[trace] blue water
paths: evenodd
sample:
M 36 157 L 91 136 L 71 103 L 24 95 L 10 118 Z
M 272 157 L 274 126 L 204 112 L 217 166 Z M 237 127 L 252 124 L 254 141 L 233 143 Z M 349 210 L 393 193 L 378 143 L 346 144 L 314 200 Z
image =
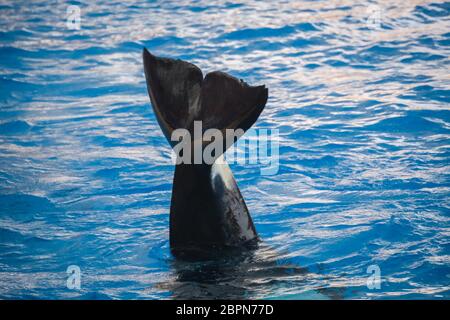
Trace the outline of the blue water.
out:
M 409 0 L 377 2 L 332 1 L 236 1 L 176 1 L 146 2 L 110 1 L 62 3 L 47 1 L 10 1 L 0 6 L 0 298 L 87 298 L 91 299 L 144 298 L 233 298 L 342 299 L 450 298 L 450 67 L 450 3 Z M 170 254 L 168 242 L 168 222 L 173 170 L 169 148 L 149 104 L 141 58 L 143 45 L 156 54 L 192 61 L 206 72 L 221 70 L 252 83 L 269 86 L 269 103 L 254 127 L 279 129 L 280 163 L 278 175 L 261 176 L 259 164 L 231 166 L 264 244 L 256 251 L 216 261 L 190 263 L 175 260 Z M 66 24 L 68 4 L 78 5 L 81 10 L 80 30 L 69 30 Z M 81 289 L 73 290 L 66 287 L 68 265 L 78 265 L 81 270 Z M 381 279 L 380 289 L 367 287 L 369 266 L 379 267 Z M 369 8 L 372 4 L 381 11 L 373 20 Z

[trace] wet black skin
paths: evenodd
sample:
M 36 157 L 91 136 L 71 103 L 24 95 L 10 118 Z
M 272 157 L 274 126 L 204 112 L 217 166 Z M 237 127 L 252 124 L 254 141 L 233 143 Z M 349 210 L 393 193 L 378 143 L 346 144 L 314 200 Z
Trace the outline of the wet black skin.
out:
M 226 129 L 237 129 L 248 130 L 257 119 L 264 108 L 268 97 L 268 90 L 263 86 L 251 86 L 225 73 L 217 71 L 209 73 L 203 78 L 201 70 L 194 65 L 184 61 L 157 57 L 144 48 L 143 55 L 144 68 L 149 96 L 159 124 L 169 143 L 173 146 L 178 142 L 170 141 L 173 130 L 181 128 L 187 129 L 193 138 L 193 121 L 202 121 L 203 132 L 211 128 L 219 129 L 224 133 Z M 253 247 L 258 240 L 258 236 L 244 200 L 227 164 L 221 164 L 217 161 L 213 164 L 176 164 L 174 177 L 170 213 L 170 244 L 172 253 L 177 257 L 187 258 L 187 259 L 230 248 Z M 215 154 L 216 159 L 226 150 L 229 145 L 224 147 L 221 154 Z M 204 142 L 202 148 L 208 143 Z

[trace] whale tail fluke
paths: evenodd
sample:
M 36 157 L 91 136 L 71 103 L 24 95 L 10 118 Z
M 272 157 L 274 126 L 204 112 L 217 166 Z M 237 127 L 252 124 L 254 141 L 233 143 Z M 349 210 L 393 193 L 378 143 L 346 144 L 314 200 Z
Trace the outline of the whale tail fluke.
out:
M 180 60 L 156 57 L 144 48 L 143 55 L 144 67 L 148 90 L 157 119 L 166 137 L 170 142 L 170 135 L 174 129 L 181 128 L 193 131 L 193 121 L 202 121 L 203 130 L 212 129 L 242 129 L 244 132 L 250 128 L 263 110 L 268 98 L 268 89 L 264 86 L 250 86 L 244 82 L 223 72 L 215 71 L 207 74 L 204 78 L 201 70 L 193 64 Z
M 202 121 L 202 130 L 217 129 L 223 132 L 227 129 L 241 129 L 245 132 L 252 126 L 264 108 L 268 97 L 268 89 L 264 86 L 250 86 L 244 82 L 225 73 L 217 71 L 209 73 L 204 77 L 200 69 L 193 64 L 180 60 L 156 57 L 144 48 L 143 59 L 148 91 L 156 117 L 166 138 L 173 147 L 174 143 L 171 139 L 172 132 L 176 129 L 187 129 L 192 135 L 195 121 Z M 172 194 L 170 214 L 170 242 L 172 253 L 178 256 L 185 256 L 187 248 L 210 248 L 205 251 L 212 251 L 220 247 L 238 247 L 258 239 L 256 231 L 244 200 L 227 164 L 216 161 L 211 164 L 198 165 L 182 163 L 176 165 Z M 223 153 L 232 143 L 223 147 Z M 215 159 L 221 155 L 217 154 Z

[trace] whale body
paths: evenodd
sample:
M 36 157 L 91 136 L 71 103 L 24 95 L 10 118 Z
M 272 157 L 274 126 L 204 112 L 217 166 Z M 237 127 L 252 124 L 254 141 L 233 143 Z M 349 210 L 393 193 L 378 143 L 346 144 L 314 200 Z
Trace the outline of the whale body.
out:
M 156 118 L 168 142 L 174 147 L 175 142 L 170 138 L 175 129 L 184 129 L 193 134 L 195 121 L 202 121 L 202 130 L 217 129 L 224 133 L 228 129 L 246 131 L 253 125 L 266 105 L 269 90 L 264 86 L 250 86 L 241 80 L 219 71 L 208 73 L 204 78 L 200 69 L 193 64 L 180 60 L 158 57 L 143 49 L 143 60 L 148 92 Z M 169 234 L 171 251 L 174 256 L 188 258 L 222 252 L 222 249 L 231 249 L 254 246 L 258 241 L 258 236 L 247 207 L 230 169 L 222 155 L 230 145 L 225 144 L 222 150 L 214 155 L 216 160 L 211 164 L 203 162 L 197 164 L 189 163 L 176 164 L 174 177 L 170 210 L 170 230 Z M 203 148 L 208 144 L 203 142 Z

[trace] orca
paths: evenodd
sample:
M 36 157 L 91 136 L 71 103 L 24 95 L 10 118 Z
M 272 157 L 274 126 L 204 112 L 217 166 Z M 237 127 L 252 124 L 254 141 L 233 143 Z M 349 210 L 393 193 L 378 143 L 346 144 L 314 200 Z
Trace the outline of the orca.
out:
M 205 163 L 177 163 L 175 169 L 170 209 L 170 219 L 169 241 L 172 254 L 178 258 L 209 257 L 213 254 L 220 255 L 223 250 L 255 247 L 259 240 L 253 221 L 229 166 L 223 159 L 223 154 L 235 141 L 224 145 L 214 156 L 215 161 L 211 164 Z M 144 47 L 143 52 L 143 63 L 148 92 L 155 115 L 163 133 L 172 147 L 176 144 L 172 139 L 172 133 L 177 129 L 184 129 L 193 134 L 195 121 L 202 121 L 202 130 L 215 129 L 224 132 L 228 129 L 246 131 L 254 124 L 265 107 L 268 97 L 268 89 L 264 86 L 251 86 L 243 81 L 223 72 L 215 71 L 207 74 L 203 77 L 202 71 L 195 65 L 181 60 L 155 56 Z M 209 143 L 202 141 L 201 148 L 205 148 Z

